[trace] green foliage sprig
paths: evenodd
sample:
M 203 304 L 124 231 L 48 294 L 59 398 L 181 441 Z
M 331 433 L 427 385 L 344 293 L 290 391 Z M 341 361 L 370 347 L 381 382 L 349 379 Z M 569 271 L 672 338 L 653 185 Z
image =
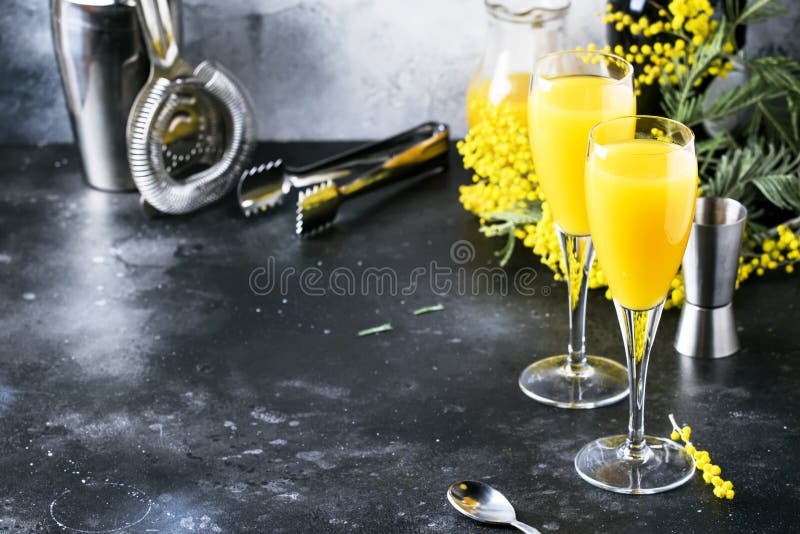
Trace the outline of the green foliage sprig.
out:
M 517 231 L 519 227 L 538 222 L 541 218 L 542 212 L 541 201 L 526 201 L 518 204 L 517 211 L 509 211 L 495 212 L 479 215 L 484 222 L 478 230 L 487 237 L 507 236 L 507 240 L 505 245 L 494 254 L 500 258 L 499 266 L 504 267 L 510 259 L 513 253 L 517 237 Z
M 714 122 L 723 131 L 711 139 L 698 143 L 697 148 L 703 190 L 706 195 L 731 197 L 740 201 L 749 209 L 748 229 L 758 242 L 769 233 L 764 217 L 779 210 L 800 214 L 800 63 L 790 57 L 776 56 L 746 59 L 743 54 L 733 54 L 724 48 L 740 26 L 762 21 L 785 11 L 779 0 L 757 0 L 742 7 L 736 0 L 725 0 L 724 5 L 726 15 L 690 61 L 686 56 L 677 56 L 673 59 L 680 83 L 662 87 L 662 106 L 669 116 L 692 127 Z M 746 81 L 711 99 L 703 88 L 695 84 L 718 57 L 738 63 L 747 76 Z

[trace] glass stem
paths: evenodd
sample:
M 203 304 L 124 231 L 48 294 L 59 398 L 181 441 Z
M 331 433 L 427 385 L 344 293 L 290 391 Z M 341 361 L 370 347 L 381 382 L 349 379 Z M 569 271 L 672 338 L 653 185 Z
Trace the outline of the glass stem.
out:
M 569 371 L 573 373 L 581 373 L 587 369 L 585 346 L 585 326 L 586 308 L 589 274 L 594 257 L 594 248 L 590 236 L 578 236 L 565 233 L 561 228 L 556 225 L 557 234 L 564 259 L 566 271 L 565 278 L 567 283 L 569 310 L 569 329 L 570 333 L 568 351 L 568 363 Z
M 627 440 L 624 446 L 624 455 L 631 459 L 646 460 L 647 448 L 645 441 L 644 422 L 645 391 L 647 368 L 651 349 L 656 333 L 664 302 L 650 309 L 641 311 L 632 310 L 622 306 L 615 300 L 614 302 L 621 330 L 626 353 L 630 393 L 629 416 Z

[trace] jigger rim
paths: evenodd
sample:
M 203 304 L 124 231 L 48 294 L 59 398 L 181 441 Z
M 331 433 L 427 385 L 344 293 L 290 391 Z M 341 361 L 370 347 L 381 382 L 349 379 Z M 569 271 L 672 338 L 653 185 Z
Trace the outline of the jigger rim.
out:
M 741 203 L 734 199 L 727 197 L 699 197 L 696 201 L 695 212 L 693 224 L 697 226 L 711 228 L 718 228 L 738 225 L 744 222 L 747 216 L 747 208 Z M 716 206 L 724 206 L 724 214 L 725 218 L 735 210 L 735 219 L 724 222 L 705 222 L 701 219 L 707 212 L 707 205 Z

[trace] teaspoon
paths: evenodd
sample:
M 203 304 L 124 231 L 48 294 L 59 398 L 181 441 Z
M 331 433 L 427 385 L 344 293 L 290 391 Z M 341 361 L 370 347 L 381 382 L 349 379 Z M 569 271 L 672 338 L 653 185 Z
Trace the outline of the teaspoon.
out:
M 479 481 L 463 481 L 452 484 L 447 490 L 447 499 L 460 513 L 477 521 L 490 524 L 512 526 L 527 534 L 542 534 L 538 530 L 517 520 L 514 508 L 504 495 L 489 485 Z

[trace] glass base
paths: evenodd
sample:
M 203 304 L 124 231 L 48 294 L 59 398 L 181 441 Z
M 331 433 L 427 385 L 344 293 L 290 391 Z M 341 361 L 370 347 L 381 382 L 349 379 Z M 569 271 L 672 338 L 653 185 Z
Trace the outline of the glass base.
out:
M 655 437 L 645 436 L 646 446 L 640 457 L 631 457 L 626 435 L 619 435 L 600 438 L 589 443 L 580 450 L 575 459 L 575 467 L 579 475 L 590 484 L 609 491 L 628 494 L 651 494 L 667 491 L 682 485 L 691 479 L 695 470 L 695 464 L 693 458 L 685 452 L 684 448 L 671 440 Z
M 577 371 L 568 366 L 568 355 L 558 355 L 539 360 L 528 366 L 519 376 L 519 386 L 526 395 L 542 403 L 562 408 L 587 409 L 608 405 L 626 398 L 629 393 L 627 368 L 612 360 L 597 356 L 586 356 L 587 366 Z

